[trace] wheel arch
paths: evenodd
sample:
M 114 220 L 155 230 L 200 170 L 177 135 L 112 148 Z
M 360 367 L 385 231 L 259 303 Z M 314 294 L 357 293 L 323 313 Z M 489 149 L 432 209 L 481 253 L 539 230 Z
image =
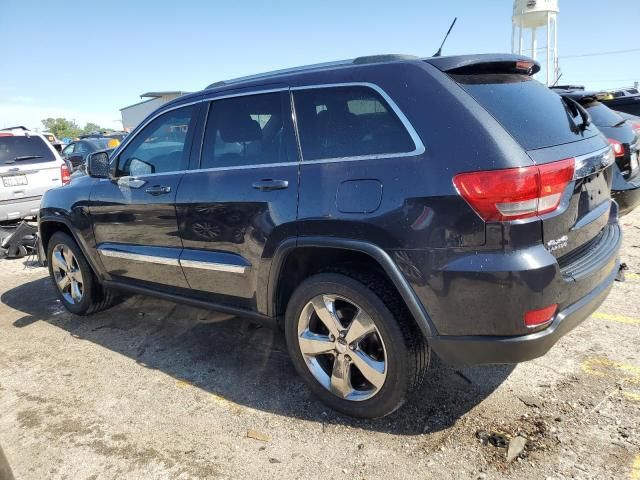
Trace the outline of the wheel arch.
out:
M 275 252 L 271 265 L 267 290 L 267 312 L 269 316 L 278 318 L 282 316 L 286 307 L 286 301 L 299 281 L 307 276 L 304 271 L 291 275 L 288 270 L 292 269 L 291 261 L 298 255 L 306 259 L 309 253 L 325 254 L 325 257 L 337 256 L 341 258 L 347 258 L 355 263 L 365 261 L 368 269 L 372 269 L 381 273 L 390 281 L 404 301 L 414 320 L 426 338 L 432 338 L 436 333 L 430 318 L 408 282 L 396 264 L 387 252 L 375 245 L 365 241 L 327 237 L 306 237 L 289 239 L 282 243 Z
M 48 242 L 54 234 L 61 231 L 71 236 L 79 247 L 89 265 L 98 279 L 101 279 L 101 271 L 94 262 L 94 258 L 88 254 L 88 247 L 81 236 L 77 234 L 71 223 L 68 219 L 59 217 L 41 217 L 39 221 L 39 248 L 42 248 L 43 257 L 46 265 L 47 259 Z

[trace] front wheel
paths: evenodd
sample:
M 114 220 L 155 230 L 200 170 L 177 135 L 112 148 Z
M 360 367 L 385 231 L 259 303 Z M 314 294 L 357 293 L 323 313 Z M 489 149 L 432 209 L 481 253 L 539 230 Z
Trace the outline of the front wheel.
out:
M 47 254 L 48 266 L 50 275 L 58 294 L 59 298 L 67 310 L 77 315 L 87 315 L 106 308 L 112 304 L 113 297 L 110 291 L 103 288 L 99 283 L 78 245 L 70 236 L 63 232 L 56 232 L 49 241 Z
M 323 273 L 308 278 L 296 289 L 287 307 L 285 323 L 285 331 L 289 353 L 298 372 L 317 396 L 332 408 L 347 415 L 365 418 L 375 418 L 390 414 L 402 405 L 410 394 L 421 384 L 429 361 L 429 348 L 393 289 L 385 282 L 373 277 L 354 278 L 343 274 Z

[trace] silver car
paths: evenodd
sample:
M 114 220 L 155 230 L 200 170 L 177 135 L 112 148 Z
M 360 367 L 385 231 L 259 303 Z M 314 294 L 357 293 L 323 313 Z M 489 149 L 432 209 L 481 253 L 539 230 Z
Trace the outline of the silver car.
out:
M 30 131 L 23 126 L 0 130 L 0 222 L 38 216 L 41 197 L 48 189 L 70 183 L 70 172 L 67 165 L 54 148 L 41 134 Z

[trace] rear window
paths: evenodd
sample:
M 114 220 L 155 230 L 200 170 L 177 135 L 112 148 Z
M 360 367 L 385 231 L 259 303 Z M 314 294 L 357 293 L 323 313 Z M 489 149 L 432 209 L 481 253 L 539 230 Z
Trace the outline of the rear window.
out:
M 612 127 L 618 125 L 625 120 L 618 114 L 601 103 L 596 101 L 596 102 L 585 103 L 581 104 L 586 108 L 590 115 L 594 124 L 600 127 Z
M 450 75 L 454 80 L 496 119 L 514 138 L 525 150 L 530 150 L 568 143 L 597 135 L 597 129 L 590 127 L 583 131 L 578 128 L 582 118 L 574 116 L 561 97 L 542 84 L 528 76 L 515 74 L 485 74 L 483 75 Z
M 42 138 L 38 136 L 0 136 L 0 165 L 13 164 L 21 165 L 37 163 L 54 161 L 55 157 L 53 153 Z
M 101 138 L 99 139 L 95 139 L 87 140 L 88 143 L 96 149 L 99 150 L 107 149 L 108 147 L 109 138 Z
M 295 109 L 303 156 L 304 160 L 311 160 L 407 153 L 415 151 L 416 145 L 403 124 L 385 100 L 372 88 L 361 86 L 304 89 L 294 92 Z

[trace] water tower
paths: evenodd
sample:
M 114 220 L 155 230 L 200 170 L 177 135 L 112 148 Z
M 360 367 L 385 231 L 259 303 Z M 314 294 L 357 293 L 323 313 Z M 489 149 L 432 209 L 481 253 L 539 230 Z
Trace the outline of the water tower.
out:
M 558 29 L 557 18 L 559 11 L 558 0 L 514 0 L 512 23 L 512 52 L 527 55 L 534 59 L 538 60 L 538 50 L 544 50 L 546 54 L 546 66 L 545 59 L 539 60 L 546 72 L 546 82 L 548 86 L 557 79 L 559 73 L 558 58 Z M 546 32 L 546 45 L 539 49 L 538 44 L 538 32 L 544 28 Z M 525 47 L 525 40 L 530 40 L 530 48 Z

